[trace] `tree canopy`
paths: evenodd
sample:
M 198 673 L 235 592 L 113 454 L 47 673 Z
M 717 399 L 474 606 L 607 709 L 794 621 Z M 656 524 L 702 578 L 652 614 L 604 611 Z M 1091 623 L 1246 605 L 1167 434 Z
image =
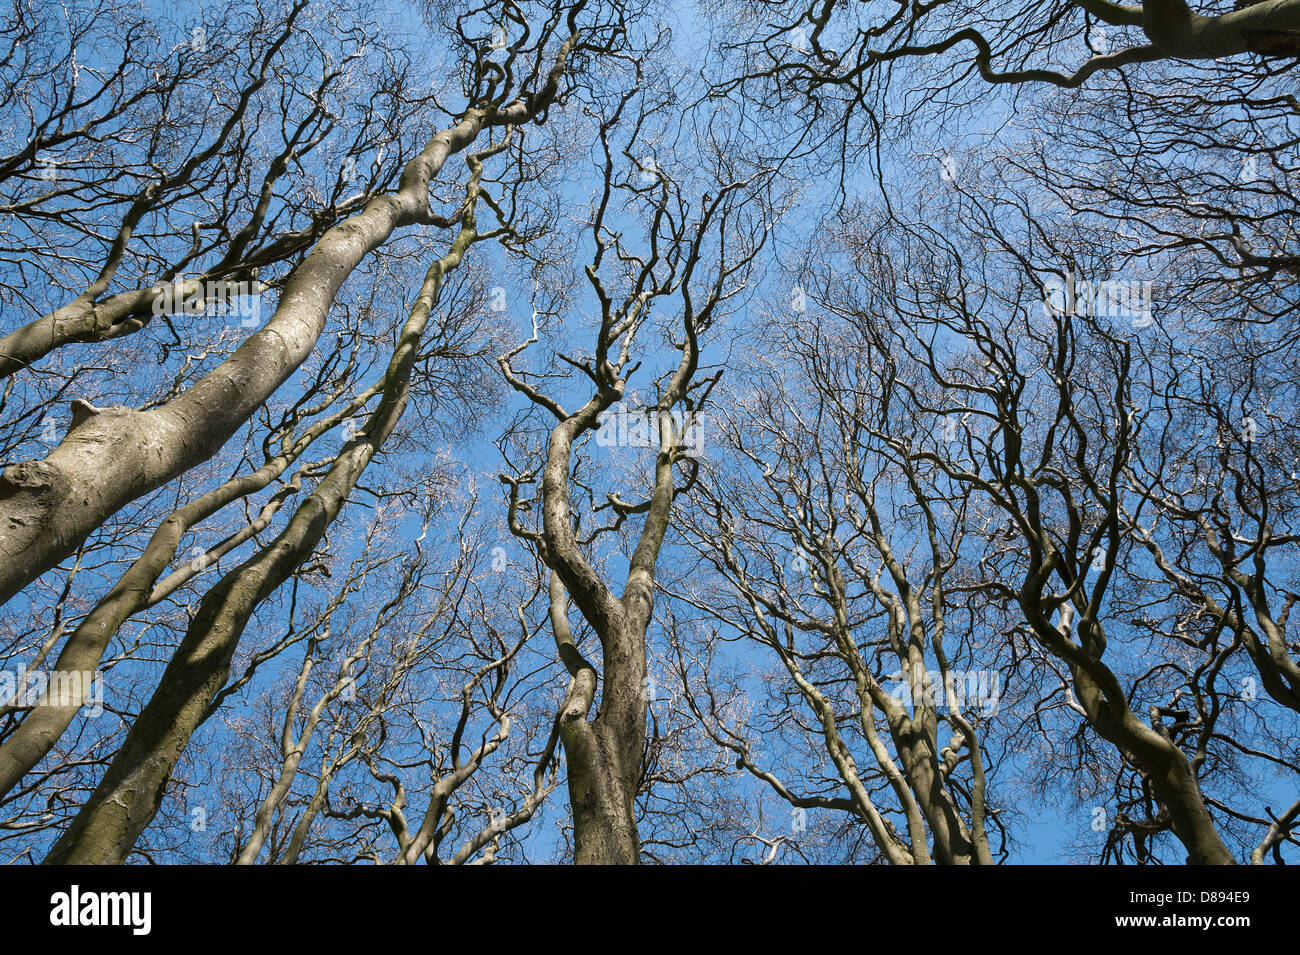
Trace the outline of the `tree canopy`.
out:
M 558 0 L 233 0 L 225 4 L 0 0 L 0 854 L 6 863 L 443 863 L 1293 864 L 1300 859 L 1300 641 L 1288 618 L 1300 595 L 1299 0 L 934 2 Z

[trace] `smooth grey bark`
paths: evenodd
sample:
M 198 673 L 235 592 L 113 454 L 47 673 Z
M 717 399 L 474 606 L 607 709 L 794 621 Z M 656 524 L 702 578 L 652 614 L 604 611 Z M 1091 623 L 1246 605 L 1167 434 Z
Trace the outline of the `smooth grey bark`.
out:
M 642 689 L 645 677 L 644 633 L 624 632 L 602 644 L 617 648 L 612 668 L 607 657 L 605 692 L 600 711 L 594 720 L 587 719 L 594 697 L 598 678 L 595 668 L 581 655 L 573 641 L 567 617 L 567 601 L 561 580 L 553 571 L 550 586 L 552 628 L 559 654 L 572 678 L 561 713 L 560 726 L 568 770 L 568 787 L 575 834 L 574 862 L 578 864 L 636 864 L 639 857 L 639 841 L 635 817 L 635 799 L 640 778 L 646 719 Z
M 1267 56 L 1300 55 L 1300 3 L 1295 0 L 1259 0 L 1237 4 L 1237 9 L 1217 16 L 1205 16 L 1194 12 L 1184 0 L 1146 0 L 1138 4 L 1117 3 L 1110 0 L 1075 0 L 1078 6 L 1106 23 L 1116 26 L 1140 27 L 1156 48 L 1165 56 L 1192 59 L 1214 58 L 1252 52 Z
M 1265 0 L 1219 16 L 1204 16 L 1193 12 L 1184 0 L 1144 0 L 1140 7 L 1143 30 L 1155 46 L 1167 56 L 1190 59 L 1209 59 L 1248 53 L 1270 56 L 1300 56 L 1300 3 L 1295 0 Z
M 146 186 L 127 209 L 98 275 L 87 289 L 70 302 L 0 338 L 0 379 L 30 367 L 53 350 L 71 343 L 105 341 L 137 332 L 151 322 L 158 288 L 127 291 L 102 299 L 117 273 L 130 240 L 143 217 L 159 203 L 169 192 L 188 183 L 194 172 L 224 149 L 231 134 L 243 124 L 252 97 L 269 81 L 271 64 L 292 34 L 299 14 L 306 8 L 306 0 L 297 0 L 287 15 L 280 32 L 263 55 L 258 75 L 240 94 L 231 113 L 212 142 L 171 173 L 163 174 Z M 282 153 L 274 162 L 255 215 L 248 228 L 237 237 L 223 265 L 230 268 L 237 261 L 251 235 L 263 221 L 271 198 L 269 184 L 287 168 L 288 153 Z M 198 285 L 190 281 L 181 288 L 187 298 Z
M 656 564 L 671 518 L 675 496 L 674 468 L 687 454 L 672 418 L 673 410 L 686 405 L 693 387 L 705 387 L 701 403 L 716 380 L 695 383 L 700 351 L 699 335 L 711 327 L 716 307 L 731 293 L 724 287 L 758 252 L 751 248 L 733 264 L 720 256 L 706 267 L 712 276 L 698 305 L 689 288 L 711 229 L 725 226 L 734 195 L 749 183 L 728 181 L 706 205 L 693 228 L 667 218 L 669 192 L 664 180 L 653 208 L 649 233 L 659 241 L 649 259 L 643 260 L 622 303 L 616 307 L 598 272 L 609 243 L 601 235 L 604 203 L 608 203 L 613 166 L 607 134 L 621 107 L 600 131 L 606 158 L 606 191 L 593 226 L 598 252 L 584 270 L 602 309 L 591 362 L 582 366 L 595 388 L 584 404 L 573 414 L 516 373 L 511 360 L 538 339 L 534 314 L 533 337 L 499 359 L 507 383 L 558 420 L 549 435 L 541 477 L 541 530 L 528 530 L 519 521 L 519 486 L 536 478 L 504 479 L 511 486 L 509 524 L 513 534 L 532 543 L 551 572 L 551 620 L 559 655 L 570 675 L 570 688 L 561 720 L 575 837 L 574 860 L 577 864 L 637 864 L 640 855 L 634 805 L 642 778 L 648 709 L 646 635 L 653 613 Z M 679 297 L 681 337 L 670 345 L 682 354 L 655 403 L 658 445 L 649 500 L 629 505 L 613 493 L 607 501 L 623 517 L 643 514 L 644 522 L 630 559 L 621 597 L 616 595 L 588 560 L 576 535 L 570 492 L 570 471 L 574 441 L 599 427 L 602 414 L 623 399 L 630 372 L 633 341 L 657 299 Z M 577 652 L 567 623 L 566 593 L 601 641 L 602 675 Z M 674 245 L 663 279 L 656 272 L 662 245 Z M 594 718 L 588 718 L 598 679 L 601 702 Z
M 219 487 L 173 512 L 157 529 L 143 551 L 111 589 L 91 610 L 64 643 L 56 664 L 56 672 L 80 674 L 73 686 L 84 691 L 88 688 L 110 642 L 127 619 L 156 602 L 195 572 L 188 566 L 158 585 L 159 578 L 173 559 L 185 532 L 236 499 L 256 493 L 276 479 L 317 439 L 377 392 L 377 387 L 369 389 L 338 412 L 311 426 L 303 435 L 256 471 L 233 478 Z M 0 747 L 0 798 L 9 793 L 52 749 L 85 703 L 84 698 L 51 700 L 47 692 Z M 266 504 L 258 519 L 214 549 L 224 553 L 266 527 L 284 500 L 299 490 L 302 478 L 297 475 Z
M 659 453 L 655 497 L 633 559 L 622 599 L 615 597 L 583 556 L 573 533 L 568 488 L 570 452 L 575 436 L 595 425 L 601 412 L 623 394 L 620 386 L 592 399 L 578 414 L 553 429 L 543 479 L 543 522 L 547 560 L 555 575 L 552 582 L 552 623 L 562 658 L 574 679 L 586 682 L 584 671 L 591 671 L 590 688 L 567 701 L 561 725 L 575 835 L 574 861 L 578 864 L 636 864 L 639 858 L 639 842 L 635 818 L 635 798 L 640 779 L 647 718 L 645 636 L 653 606 L 653 564 L 666 527 L 672 499 L 672 474 L 668 451 Z M 596 683 L 594 668 L 563 651 L 573 646 L 558 593 L 568 591 L 600 638 L 604 663 L 600 706 L 594 718 L 587 719 Z
M 363 429 L 345 445 L 325 476 L 273 542 L 223 578 L 205 597 L 148 704 L 140 713 L 100 783 L 44 861 L 48 864 L 98 864 L 123 862 L 157 812 L 176 764 L 227 679 L 241 635 L 257 606 L 287 580 L 315 548 L 344 505 L 362 473 L 397 424 L 409 397 L 409 382 L 422 333 L 438 297 L 444 276 L 457 266 L 476 237 L 473 208 L 478 195 L 480 170 L 476 168 L 469 185 L 460 231 L 447 255 L 430 266 L 384 377 L 383 398 Z
M 662 396 L 653 490 L 650 500 L 637 507 L 614 502 L 626 513 L 643 513 L 646 519 L 630 560 L 622 597 L 615 596 L 585 556 L 574 532 L 569 486 L 572 445 L 579 436 L 596 428 L 603 413 L 621 399 L 627 384 L 622 372 L 628 360 L 626 345 L 615 364 L 605 359 L 620 335 L 635 332 L 653 295 L 647 292 L 634 297 L 617 316 L 605 315 L 597 346 L 598 391 L 573 415 L 515 375 L 509 361 L 523 346 L 501 359 L 502 370 L 510 384 L 561 419 L 551 432 L 542 477 L 542 532 L 536 535 L 518 525 L 516 484 L 511 498 L 511 531 L 535 542 L 551 571 L 551 620 L 559 654 L 572 678 L 561 722 L 575 835 L 575 864 L 637 864 L 640 855 L 634 801 L 641 779 L 647 723 L 646 634 L 653 612 L 654 568 L 670 519 L 675 492 L 672 468 L 683 455 L 668 412 L 686 395 L 699 360 L 695 318 L 686 316 L 681 360 Z M 603 663 L 600 706 L 594 718 L 588 719 L 598 675 L 577 650 L 567 624 L 567 592 L 600 639 Z M 712 296 L 698 320 L 703 327 L 716 300 Z
M 124 408 L 93 409 L 74 423 L 58 446 L 43 459 L 20 462 L 0 472 L 0 604 L 73 552 L 97 526 L 122 507 L 211 457 L 308 357 L 323 330 L 330 307 L 341 285 L 362 260 L 401 227 L 435 220 L 428 210 L 428 186 L 450 156 L 468 147 L 485 127 L 523 124 L 535 117 L 553 101 L 574 37 L 564 42 L 542 90 L 498 109 L 491 105 L 472 106 L 454 126 L 435 135 L 404 169 L 397 192 L 375 197 L 355 216 L 329 229 L 288 279 L 274 315 L 219 366 L 176 398 L 147 412 Z

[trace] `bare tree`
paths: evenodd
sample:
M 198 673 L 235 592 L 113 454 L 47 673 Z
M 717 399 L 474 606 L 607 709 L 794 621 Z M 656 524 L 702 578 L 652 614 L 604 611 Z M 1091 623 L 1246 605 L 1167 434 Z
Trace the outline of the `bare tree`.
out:
M 517 465 L 504 479 L 510 490 L 511 531 L 532 546 L 552 573 L 549 586 L 551 622 L 558 653 L 571 677 L 561 723 L 574 828 L 574 860 L 579 863 L 637 863 L 640 852 L 634 805 L 643 780 L 647 711 L 647 632 L 652 620 L 656 563 L 679 495 L 689 490 L 695 476 L 687 433 L 718 376 L 700 372 L 702 341 L 744 283 L 765 236 L 760 202 L 763 172 L 734 162 L 718 140 L 709 143 L 703 166 L 711 186 L 696 200 L 660 166 L 638 161 L 635 135 L 616 153 L 615 135 L 624 111 L 638 102 L 635 86 L 600 121 L 599 136 L 604 155 L 604 187 L 589 222 L 593 256 L 584 271 L 600 312 L 591 351 L 578 357 L 558 352 L 557 359 L 591 384 L 571 412 L 557 391 L 517 365 L 528 346 L 540 342 L 542 308 L 534 303 L 533 336 L 500 360 L 507 382 L 552 420 L 541 465 Z M 584 531 L 571 488 L 587 488 L 578 448 L 610 425 L 621 411 L 631 377 L 642 366 L 635 356 L 649 347 L 638 341 L 653 314 L 662 311 L 673 316 L 664 351 L 680 353 L 677 362 L 653 379 L 654 403 L 633 409 L 655 454 L 644 500 L 628 500 L 626 488 L 614 487 L 601 502 L 591 499 L 589 512 L 610 511 L 613 521 Z M 633 517 L 641 517 L 619 595 L 593 559 L 592 545 Z M 601 670 L 580 650 L 568 618 L 571 598 L 599 641 Z M 644 218 L 645 249 L 630 247 L 619 224 L 627 214 Z M 595 717 L 589 718 L 599 685 L 600 702 Z M 540 524 L 524 524 L 528 513 L 538 513 Z M 654 110 L 643 109 L 636 131 Z M 540 477 L 537 494 L 524 494 Z M 604 277 L 611 259 L 615 276 Z
M 604 38 L 598 32 L 595 46 L 581 37 L 578 22 L 583 6 L 542 8 L 534 35 L 519 39 L 510 51 L 510 61 L 528 64 L 517 74 L 479 56 L 468 79 L 471 106 L 455 115 L 451 125 L 429 138 L 402 169 L 396 190 L 371 196 L 354 215 L 327 230 L 285 278 L 274 314 L 228 358 L 192 384 L 150 410 L 76 405 L 71 429 L 45 458 L 12 464 L 0 478 L 7 489 L 0 502 L 0 599 L 6 599 L 73 551 L 92 530 L 125 505 L 213 455 L 306 359 L 318 342 L 337 291 L 365 257 L 389 240 L 397 230 L 419 224 L 452 227 L 460 213 L 445 218 L 431 210 L 429 189 L 449 157 L 471 145 L 484 130 L 517 128 L 540 117 L 561 91 L 571 54 L 596 50 Z M 481 40 L 462 33 L 461 39 L 472 48 Z M 185 299 L 184 288 L 171 293 Z
M 806 719 L 778 694 L 757 728 L 726 721 L 706 673 L 692 704 L 716 741 L 736 754 L 737 762 L 802 813 L 819 809 L 847 813 L 868 829 L 882 860 L 895 863 L 991 864 L 986 770 L 979 729 L 996 713 L 1001 695 L 1001 675 L 989 665 L 1000 637 L 987 631 L 985 588 L 965 565 L 972 495 L 949 488 L 934 465 L 902 457 L 877 436 L 891 413 L 872 368 L 872 355 L 844 335 L 809 322 L 804 302 L 775 319 L 766 358 L 740 388 L 734 382 L 713 437 L 725 450 L 714 451 L 682 532 L 701 559 L 670 592 L 701 617 L 696 629 L 713 628 L 752 641 L 779 660 L 786 690 L 808 710 Z M 829 756 L 837 779 L 823 782 L 811 766 L 790 766 L 789 751 Z M 767 764 L 778 758 L 805 783 L 799 787 Z M 698 639 L 676 641 L 689 688 L 687 651 Z

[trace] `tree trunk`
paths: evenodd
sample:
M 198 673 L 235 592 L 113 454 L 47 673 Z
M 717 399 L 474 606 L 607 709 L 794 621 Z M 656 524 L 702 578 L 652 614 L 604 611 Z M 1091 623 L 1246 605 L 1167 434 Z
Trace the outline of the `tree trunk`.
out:
M 599 717 L 595 721 L 570 723 L 564 727 L 563 734 L 568 772 L 568 785 L 575 832 L 574 862 L 579 865 L 634 865 L 639 859 L 639 841 L 635 817 L 635 796 L 640 773 L 640 760 L 643 743 L 618 732 Z

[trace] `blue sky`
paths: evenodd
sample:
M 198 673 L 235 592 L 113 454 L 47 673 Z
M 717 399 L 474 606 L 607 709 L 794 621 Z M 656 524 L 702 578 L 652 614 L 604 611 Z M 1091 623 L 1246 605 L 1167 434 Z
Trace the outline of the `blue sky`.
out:
M 909 206 L 919 193 L 934 198 L 946 188 L 945 171 L 977 162 L 992 137 L 1006 148 L 1018 137 L 1003 124 L 1013 112 L 1007 95 L 992 93 L 983 109 L 968 112 L 961 122 L 884 144 L 879 181 L 868 153 L 860 152 L 844 171 L 843 192 L 832 174 L 799 180 L 794 205 L 774 223 L 771 241 L 759 257 L 756 277 L 703 354 L 705 364 L 723 363 L 753 347 L 751 340 L 770 310 L 787 306 L 798 282 L 797 265 L 805 255 L 821 251 L 831 231 L 830 215 L 842 198 L 878 206 L 883 184 L 890 201 Z M 458 550 L 452 504 L 478 492 L 480 504 L 473 518 L 482 549 L 504 547 L 512 566 L 527 570 L 533 562 L 523 546 L 503 531 L 503 492 L 496 476 L 508 468 L 495 444 L 505 426 L 529 408 L 523 397 L 502 388 L 472 426 L 440 419 L 439 447 L 418 443 L 380 457 L 362 483 L 376 486 L 445 466 L 455 487 L 429 541 L 435 555 L 450 562 Z M 182 820 L 188 806 L 211 806 L 212 828 L 221 831 L 225 778 L 211 770 L 243 745 L 235 729 L 265 720 L 268 707 L 295 673 L 299 657 L 289 654 L 264 668 L 197 736 L 181 772 L 186 790 L 173 794 L 157 826 L 158 859 L 208 856 L 219 848 L 174 845 L 206 834 L 186 836 Z M 1017 789 L 1016 775 L 1031 768 L 1013 756 L 1001 761 L 993 798 L 1008 792 L 1008 805 L 1018 813 L 1010 862 L 1096 862 L 1103 834 L 1089 829 L 1087 793 L 1072 805 L 1060 792 L 1033 799 Z M 157 326 L 121 347 L 73 346 L 64 356 L 72 366 L 112 356 L 101 368 L 78 371 L 77 394 L 101 403 L 137 403 L 162 391 L 174 365 L 152 367 L 143 360 L 170 337 Z M 184 602 L 167 608 L 170 622 L 156 630 L 146 617 L 125 627 L 113 652 L 126 658 L 111 673 L 110 689 L 125 688 L 106 718 L 78 726 L 70 750 L 83 753 L 109 725 L 120 734 L 123 718 L 143 702 L 150 678 L 161 672 Z M 489 316 L 506 345 L 529 335 L 534 297 L 527 263 L 485 243 L 471 251 L 471 260 L 448 292 L 504 289 L 506 308 Z M 557 368 L 552 351 L 578 354 L 590 349 L 591 321 L 598 308 L 578 269 L 592 250 L 589 235 L 568 244 L 569 257 L 547 275 L 580 288 L 563 311 L 546 321 L 542 340 L 520 364 L 538 371 Z M 375 341 L 359 348 L 366 383 L 383 367 L 385 342 L 414 294 L 415 264 L 406 261 L 384 274 L 377 262 L 350 280 L 344 295 L 363 297 L 368 283 L 376 287 L 383 311 Z M 561 210 L 558 226 L 566 240 L 585 218 L 591 195 L 601 182 L 598 148 L 587 140 L 544 185 L 541 202 Z M 718 36 L 687 0 L 675 0 L 667 16 L 675 23 L 671 51 L 681 75 L 669 85 L 684 104 L 704 91 L 695 71 Z M 413 69 L 436 83 L 443 56 L 420 57 L 424 27 L 410 5 L 388 2 L 379 13 L 387 31 L 413 48 Z M 528 827 L 515 834 L 530 857 L 544 858 L 558 852 L 566 795 L 562 784 Z M 690 131 L 670 126 L 658 142 L 628 145 L 634 156 L 653 155 L 670 175 L 691 169 L 699 144 Z M 526 656 L 538 672 L 527 696 L 539 712 L 562 695 L 565 682 L 543 631 Z M 788 810 L 758 783 L 739 771 L 718 784 L 739 807 L 764 814 L 773 833 Z M 155 5 L 161 38 L 181 44 L 213 13 L 210 4 Z M 285 589 L 258 614 L 249 634 L 249 649 L 266 644 L 290 625 L 290 596 Z M 53 574 L 7 607 L 11 629 L 30 618 L 49 623 L 47 602 L 59 576 Z M 677 358 L 649 333 L 642 345 L 646 361 L 632 386 L 648 395 L 650 382 Z M 304 177 L 328 189 L 347 144 L 332 142 L 304 164 Z M 339 541 L 334 557 L 343 562 L 358 555 L 357 532 L 368 520 L 360 507 L 348 512 L 331 538 Z M 595 551 L 615 592 L 621 591 L 627 558 L 612 536 Z M 797 116 L 750 116 L 743 133 L 803 135 Z M 215 320 L 210 332 L 191 331 L 181 352 L 233 341 L 239 330 Z M 192 481 L 196 487 L 219 480 L 240 465 L 241 451 L 232 445 Z M 397 241 L 399 249 L 442 250 L 446 235 L 435 228 L 418 228 Z M 721 661 L 742 671 L 771 663 L 753 648 L 732 642 Z M 26 439 L 11 448 L 10 461 L 40 456 L 45 445 L 39 420 L 29 420 Z M 1265 776 L 1257 792 L 1276 807 L 1292 802 L 1293 780 Z M 95 557 L 118 562 L 147 540 L 147 531 L 125 537 Z M 456 197 L 465 172 L 461 157 L 451 159 L 440 190 Z M 292 596 L 293 601 L 327 600 L 331 581 L 313 580 Z M 392 546 L 401 551 L 421 530 L 416 515 L 398 524 Z M 1120 669 L 1144 651 L 1141 641 L 1117 641 L 1112 654 Z M 610 216 L 610 226 L 635 237 L 640 226 L 634 210 Z M 140 511 L 163 512 L 177 492 L 166 487 L 147 498 Z M 413 399 L 412 413 L 445 414 L 432 390 Z M 4 666 L 22 661 L 32 644 L 28 637 L 14 640 Z M 581 378 L 554 385 L 568 402 L 583 394 Z M 286 382 L 283 395 L 299 395 L 315 365 Z M 81 574 L 86 586 L 103 588 L 115 568 Z M 591 122 L 575 113 L 565 117 L 575 134 L 591 136 Z M 21 310 L 8 304 L 2 323 L 6 331 L 27 319 Z M 199 532 L 180 551 L 182 557 L 215 541 Z M 656 625 L 651 632 L 652 657 L 665 655 L 663 630 Z M 247 550 L 227 558 L 206 576 L 207 582 L 234 566 Z M 820 758 L 822 753 L 772 752 L 776 761 Z M 597 467 L 612 463 L 592 441 L 585 449 Z M 429 707 L 438 719 L 454 713 L 454 698 Z M 670 546 L 663 556 L 665 566 L 680 566 L 685 557 Z M 116 370 L 128 361 L 137 370 L 125 388 Z M 721 130 L 736 120 L 713 112 L 707 121 Z M 53 284 L 42 300 L 57 303 L 67 291 Z M 369 149 L 354 158 L 363 170 L 379 155 Z M 14 403 L 46 397 L 38 385 L 30 395 L 19 392 Z M 332 347 L 339 326 L 332 323 L 320 347 Z M 1294 735 L 1294 719 L 1277 715 L 1277 725 Z M 78 785 L 93 784 L 94 771 L 77 771 Z M 263 318 L 274 308 L 274 293 L 263 296 Z M 459 106 L 454 90 L 445 90 L 447 108 Z M 196 368 L 220 359 L 221 354 L 198 357 Z M 961 160 L 954 168 L 942 161 L 949 154 Z M 1076 852 L 1082 843 L 1098 852 Z

